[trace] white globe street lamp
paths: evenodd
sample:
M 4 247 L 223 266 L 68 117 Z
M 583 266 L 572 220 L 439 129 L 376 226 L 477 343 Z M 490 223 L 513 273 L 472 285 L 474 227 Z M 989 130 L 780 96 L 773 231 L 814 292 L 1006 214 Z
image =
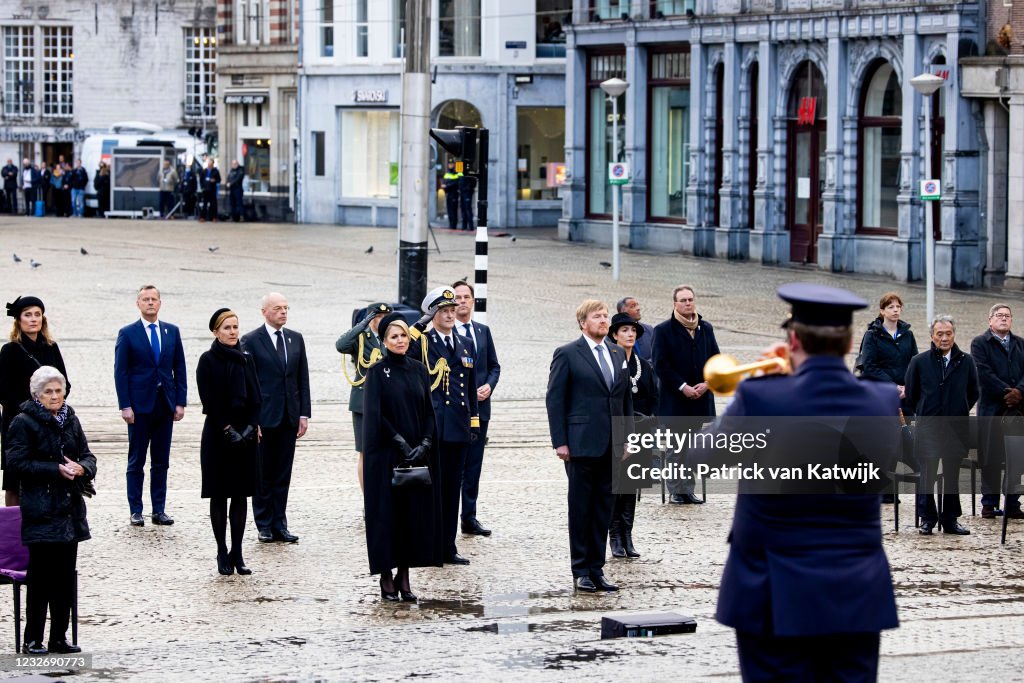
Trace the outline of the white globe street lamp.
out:
M 922 95 L 924 108 L 924 164 L 923 179 L 931 179 L 933 171 L 931 167 L 931 97 L 945 82 L 943 78 L 929 73 L 923 73 L 910 80 L 911 85 Z M 934 253 L 933 214 L 931 205 L 926 205 L 925 212 L 925 258 L 926 280 L 926 301 L 927 321 L 929 328 L 935 316 L 934 305 L 935 280 L 934 269 Z
M 627 89 L 630 84 L 619 78 L 612 78 L 602 82 L 599 86 L 612 102 L 613 116 L 613 160 L 616 164 L 619 160 L 618 145 L 618 123 L 617 100 Z M 619 201 L 620 185 L 612 185 L 613 200 L 612 243 L 613 255 L 612 259 L 613 267 L 613 279 L 618 281 L 620 273 L 619 222 Z

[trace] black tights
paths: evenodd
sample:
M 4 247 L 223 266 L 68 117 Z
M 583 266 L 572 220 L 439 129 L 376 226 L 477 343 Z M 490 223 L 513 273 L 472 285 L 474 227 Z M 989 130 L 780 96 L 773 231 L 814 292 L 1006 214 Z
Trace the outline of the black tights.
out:
M 214 534 L 217 543 L 218 555 L 229 555 L 226 540 L 227 521 L 230 517 L 231 541 L 230 556 L 237 559 L 241 557 L 241 545 L 246 523 L 248 502 L 246 497 L 231 497 L 230 514 L 228 510 L 227 497 L 210 497 L 210 516 Z

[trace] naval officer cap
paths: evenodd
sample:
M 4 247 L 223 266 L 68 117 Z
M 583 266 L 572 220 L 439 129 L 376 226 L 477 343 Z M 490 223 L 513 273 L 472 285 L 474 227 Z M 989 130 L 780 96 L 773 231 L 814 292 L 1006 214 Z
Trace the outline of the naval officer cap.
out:
M 422 313 L 428 313 L 431 309 L 435 309 L 447 306 L 455 306 L 456 304 L 454 291 L 451 287 L 443 286 L 431 290 L 422 301 L 421 307 Z
M 777 293 L 779 297 L 791 305 L 791 313 L 782 326 L 786 327 L 791 322 L 797 322 L 811 326 L 848 326 L 852 324 L 854 311 L 867 308 L 867 302 L 849 291 L 839 288 L 809 283 L 789 283 L 778 288 Z

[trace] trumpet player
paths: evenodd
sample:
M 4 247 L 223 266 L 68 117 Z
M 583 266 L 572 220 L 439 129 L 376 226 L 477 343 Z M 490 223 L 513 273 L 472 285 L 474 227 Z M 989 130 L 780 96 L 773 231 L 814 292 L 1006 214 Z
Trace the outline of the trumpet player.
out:
M 735 629 L 741 673 L 744 680 L 876 680 L 881 630 L 898 627 L 890 569 L 882 544 L 879 495 L 865 493 L 798 495 L 745 495 L 741 486 L 730 535 L 730 550 L 721 580 L 716 619 Z M 791 305 L 791 315 L 784 325 L 792 374 L 772 375 L 741 382 L 723 417 L 883 417 L 857 445 L 861 453 L 886 453 L 897 440 L 899 400 L 896 385 L 857 381 L 843 361 L 851 347 L 853 312 L 868 305 L 847 290 L 796 282 L 779 288 L 777 295 Z M 791 432 L 778 438 L 801 440 Z M 786 421 L 779 421 L 780 431 L 786 430 Z

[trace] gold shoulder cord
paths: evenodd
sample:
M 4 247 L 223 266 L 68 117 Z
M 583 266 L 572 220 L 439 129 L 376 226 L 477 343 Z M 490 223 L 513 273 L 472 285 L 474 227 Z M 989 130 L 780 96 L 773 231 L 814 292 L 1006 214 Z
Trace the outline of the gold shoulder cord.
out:
M 354 380 L 350 377 L 347 371 L 346 362 L 343 356 L 341 363 L 343 373 L 346 379 L 351 386 L 356 387 L 361 386 L 366 380 L 366 376 L 365 371 L 382 359 L 382 353 L 379 348 L 372 348 L 368 361 L 363 360 L 365 351 L 364 340 L 364 336 L 360 333 L 358 344 L 358 354 L 352 358 L 357 365 L 356 374 L 358 379 Z M 361 367 L 363 370 L 362 377 L 359 377 Z
M 444 385 L 444 391 L 448 393 L 450 369 L 446 358 L 440 357 L 435 365 L 431 369 L 428 356 L 428 345 L 429 341 L 427 335 L 420 334 L 413 337 L 419 339 L 423 364 L 427 367 L 429 375 L 435 378 L 431 385 L 431 391 L 434 391 L 443 381 Z

